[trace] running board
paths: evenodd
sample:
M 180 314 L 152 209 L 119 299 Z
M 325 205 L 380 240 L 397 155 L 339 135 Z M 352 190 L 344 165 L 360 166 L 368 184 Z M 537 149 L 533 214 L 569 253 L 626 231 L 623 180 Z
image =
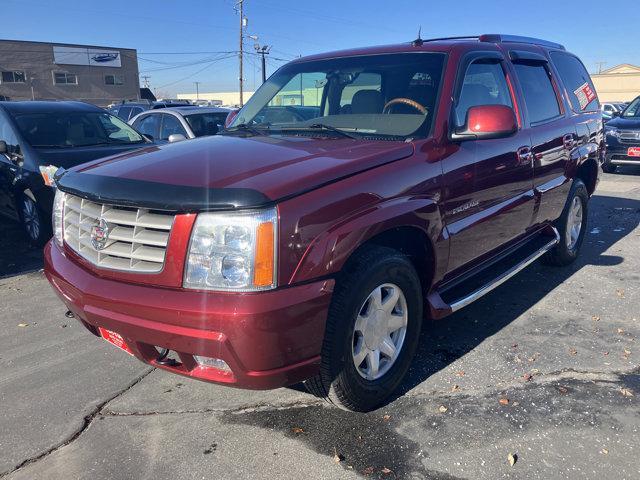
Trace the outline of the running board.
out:
M 546 235 L 537 237 L 518 248 L 511 254 L 462 282 L 451 286 L 446 286 L 441 290 L 432 293 L 428 298 L 433 318 L 440 318 L 457 311 L 477 300 L 490 292 L 510 279 L 546 253 L 558 244 L 560 240 L 560 235 L 555 227 L 550 226 L 551 231 L 547 230 L 552 236 Z M 524 252 L 517 252 L 528 247 L 534 247 L 533 253 Z M 515 256 L 517 262 L 511 266 L 508 259 L 513 259 Z M 471 289 L 465 288 L 465 284 L 471 285 Z

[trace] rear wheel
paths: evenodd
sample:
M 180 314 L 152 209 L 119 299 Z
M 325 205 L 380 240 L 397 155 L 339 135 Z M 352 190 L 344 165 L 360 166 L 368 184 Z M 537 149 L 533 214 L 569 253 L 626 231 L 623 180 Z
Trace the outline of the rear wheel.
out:
M 543 257 L 544 263 L 552 265 L 563 266 L 572 263 L 577 257 L 583 241 L 587 225 L 588 203 L 589 196 L 585 185 L 580 179 L 576 179 L 573 184 L 568 197 L 565 207 L 561 216 L 556 223 L 557 228 L 560 235 L 560 241 L 554 248 Z
M 360 251 L 349 262 L 337 283 L 328 317 L 321 358 L 321 371 L 319 375 L 305 382 L 307 389 L 313 394 L 324 398 L 341 408 L 356 411 L 369 411 L 381 405 L 391 396 L 406 374 L 416 350 L 422 319 L 422 292 L 419 278 L 413 266 L 406 256 L 390 248 L 373 246 Z

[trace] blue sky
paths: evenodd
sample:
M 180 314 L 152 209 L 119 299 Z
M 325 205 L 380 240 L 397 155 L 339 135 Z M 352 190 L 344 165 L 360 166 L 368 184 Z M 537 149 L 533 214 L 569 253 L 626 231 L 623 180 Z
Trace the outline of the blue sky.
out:
M 485 33 L 507 33 L 541 37 L 562 43 L 581 57 L 591 72 L 597 69 L 595 62 L 607 62 L 605 69 L 620 63 L 640 64 L 640 52 L 635 36 L 640 17 L 637 0 L 618 0 L 608 4 L 600 0 L 538 0 L 527 2 L 500 0 L 463 0 L 435 2 L 428 0 L 328 0 L 324 2 L 281 0 L 245 0 L 245 14 L 249 20 L 248 34 L 259 35 L 259 42 L 273 47 L 268 64 L 269 72 L 296 56 L 344 48 L 411 41 L 421 25 L 424 38 Z M 138 50 L 141 74 L 149 74 L 151 85 L 167 93 L 194 91 L 194 81 L 201 81 L 200 92 L 237 90 L 237 56 L 218 52 L 232 52 L 238 49 L 238 17 L 234 10 L 235 0 L 183 0 L 179 2 L 164 0 L 112 0 L 105 2 L 78 0 L 0 0 L 2 21 L 0 38 L 101 45 L 134 48 Z M 251 55 L 247 58 L 245 76 L 248 91 L 260 84 L 259 58 Z M 254 41 L 248 38 L 245 43 L 252 52 Z

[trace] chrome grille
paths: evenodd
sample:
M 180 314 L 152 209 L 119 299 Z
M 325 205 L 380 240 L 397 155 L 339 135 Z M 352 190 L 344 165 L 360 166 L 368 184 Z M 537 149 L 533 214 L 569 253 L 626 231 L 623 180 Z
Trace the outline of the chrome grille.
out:
M 152 273 L 161 271 L 164 265 L 165 255 L 174 218 L 174 215 L 154 212 L 144 209 L 131 208 L 100 204 L 69 194 L 65 194 L 63 224 L 64 222 L 64 239 L 67 245 L 82 257 L 99 267 L 103 268 L 142 273 Z M 107 225 L 108 231 L 103 245 L 95 246 L 95 227 L 101 226 L 101 219 L 103 225 Z
M 619 138 L 621 142 L 627 144 L 640 144 L 640 131 L 626 130 L 619 130 Z

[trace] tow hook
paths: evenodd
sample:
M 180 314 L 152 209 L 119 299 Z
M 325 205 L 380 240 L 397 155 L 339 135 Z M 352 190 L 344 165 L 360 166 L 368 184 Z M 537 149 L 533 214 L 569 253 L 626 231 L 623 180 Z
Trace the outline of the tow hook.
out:
M 168 358 L 168 356 L 170 352 L 170 350 L 165 348 L 161 348 L 158 353 L 158 357 L 156 359 L 156 363 L 167 366 L 173 366 L 177 365 L 177 362 L 172 358 Z

